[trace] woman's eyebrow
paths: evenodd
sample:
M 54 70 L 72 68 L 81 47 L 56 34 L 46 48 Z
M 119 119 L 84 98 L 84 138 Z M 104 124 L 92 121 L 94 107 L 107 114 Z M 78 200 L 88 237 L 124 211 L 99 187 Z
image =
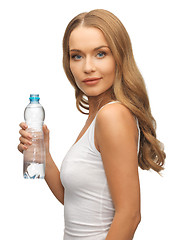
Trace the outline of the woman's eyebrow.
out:
M 110 49 L 109 46 L 103 45 L 100 46 L 95 48 L 94 50 L 97 50 L 101 48 L 106 48 L 106 47 Z
M 76 49 L 71 49 L 70 52 L 72 51 L 81 52 L 80 50 Z
M 95 48 L 94 47 L 94 51 L 95 51 L 102 48 L 106 47 L 110 49 L 109 46 L 103 45 L 100 46 Z M 81 50 L 77 49 L 70 49 L 70 52 L 74 51 L 75 52 L 81 52 Z

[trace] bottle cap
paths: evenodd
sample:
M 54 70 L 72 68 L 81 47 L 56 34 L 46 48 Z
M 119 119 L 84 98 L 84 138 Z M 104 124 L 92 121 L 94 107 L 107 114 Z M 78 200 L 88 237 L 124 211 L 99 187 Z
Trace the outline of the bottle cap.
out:
M 39 99 L 39 94 L 30 94 L 30 98 L 28 99 L 32 102 L 33 101 L 39 101 L 40 97 Z

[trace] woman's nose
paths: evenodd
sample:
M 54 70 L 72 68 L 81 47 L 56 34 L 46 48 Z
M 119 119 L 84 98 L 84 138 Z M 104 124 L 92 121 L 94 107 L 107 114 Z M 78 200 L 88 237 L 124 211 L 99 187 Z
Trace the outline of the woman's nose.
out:
M 96 69 L 93 59 L 89 57 L 87 57 L 84 62 L 84 72 L 87 73 L 94 72 Z

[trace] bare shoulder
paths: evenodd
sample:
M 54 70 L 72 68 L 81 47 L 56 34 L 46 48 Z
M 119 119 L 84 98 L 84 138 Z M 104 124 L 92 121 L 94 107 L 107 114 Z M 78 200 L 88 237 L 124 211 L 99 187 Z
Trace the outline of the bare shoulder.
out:
M 101 125 L 106 124 L 110 122 L 116 126 L 120 125 L 130 126 L 131 124 L 132 128 L 134 126 L 136 130 L 136 122 L 134 116 L 131 112 L 127 107 L 120 103 L 111 103 L 113 104 L 108 104 L 103 107 L 98 113 L 96 120 L 96 124 L 100 124 Z
M 102 138 L 104 134 L 110 135 L 111 139 L 116 138 L 122 135 L 135 138 L 137 144 L 138 132 L 135 117 L 127 107 L 120 103 L 111 103 L 113 104 L 108 104 L 103 107 L 98 113 L 98 114 L 96 118 L 96 137 L 99 136 L 99 138 Z

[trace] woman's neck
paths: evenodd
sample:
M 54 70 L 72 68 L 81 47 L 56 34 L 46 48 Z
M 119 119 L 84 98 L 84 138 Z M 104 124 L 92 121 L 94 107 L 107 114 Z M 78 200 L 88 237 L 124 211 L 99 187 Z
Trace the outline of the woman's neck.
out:
M 88 97 L 89 109 L 89 114 L 88 119 L 93 119 L 96 115 L 99 109 L 103 106 L 109 102 L 116 100 L 117 99 L 113 99 L 110 89 L 104 93 L 97 96 L 90 96 Z

